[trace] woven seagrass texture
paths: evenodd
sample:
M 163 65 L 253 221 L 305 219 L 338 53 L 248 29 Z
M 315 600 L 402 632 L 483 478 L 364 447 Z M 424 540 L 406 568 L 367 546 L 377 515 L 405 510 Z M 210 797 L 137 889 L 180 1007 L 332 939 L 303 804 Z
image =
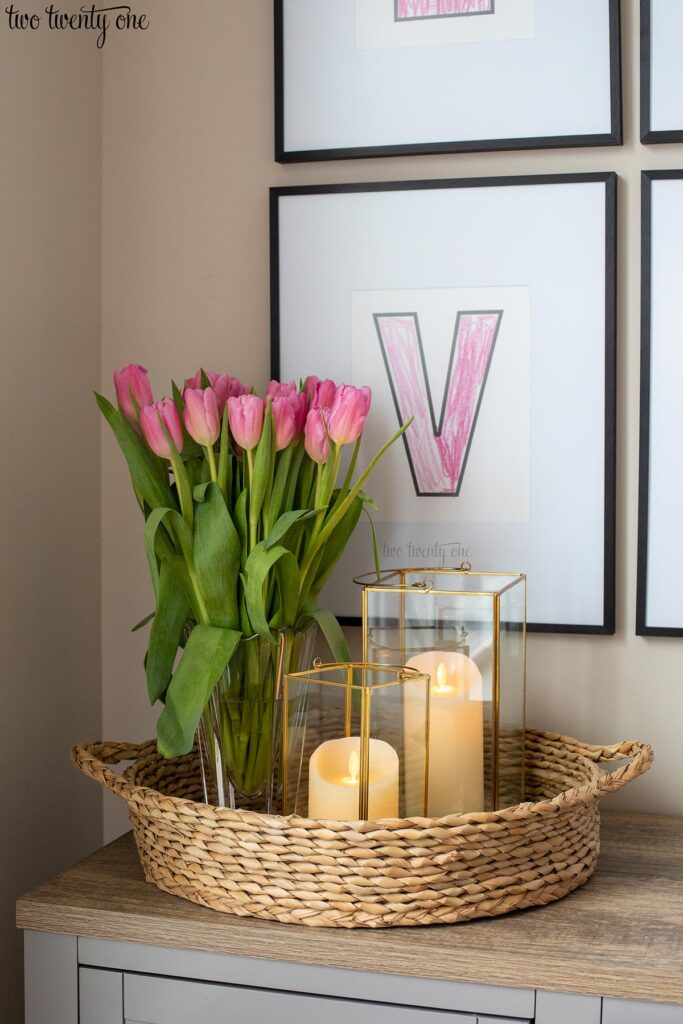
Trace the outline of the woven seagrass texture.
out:
M 599 800 L 649 769 L 653 752 L 647 744 L 632 741 L 601 747 L 556 734 L 527 729 L 525 758 L 526 802 L 498 811 L 454 815 L 439 819 L 414 818 L 366 822 L 322 821 L 219 808 L 201 803 L 201 781 L 195 754 L 166 761 L 158 755 L 154 740 L 140 746 L 104 742 L 76 746 L 71 759 L 85 773 L 126 801 L 145 878 L 161 889 L 219 911 L 320 927 L 379 927 L 456 923 L 556 901 L 585 883 L 596 867 L 599 848 Z M 125 761 L 134 761 L 121 776 L 107 766 Z

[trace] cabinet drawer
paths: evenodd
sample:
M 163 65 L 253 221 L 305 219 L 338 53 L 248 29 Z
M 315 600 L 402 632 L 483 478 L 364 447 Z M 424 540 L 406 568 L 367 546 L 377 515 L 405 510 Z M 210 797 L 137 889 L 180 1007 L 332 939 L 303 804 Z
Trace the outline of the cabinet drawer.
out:
M 366 1002 L 198 982 L 191 982 L 138 975 L 124 975 L 124 1012 L 126 1024 L 204 1024 L 260 1024 L 270 1021 L 280 1024 L 402 1024 L 478 1024 L 478 1017 L 474 1015 Z M 521 1021 L 508 1019 L 506 1024 L 530 1024 L 529 1020 Z M 387 995 L 391 999 L 391 981 L 387 978 Z M 504 1024 L 506 1019 L 498 1017 L 495 1024 Z
M 645 1002 L 636 1002 L 605 998 L 603 1004 L 602 1024 L 683 1024 L 683 1006 Z

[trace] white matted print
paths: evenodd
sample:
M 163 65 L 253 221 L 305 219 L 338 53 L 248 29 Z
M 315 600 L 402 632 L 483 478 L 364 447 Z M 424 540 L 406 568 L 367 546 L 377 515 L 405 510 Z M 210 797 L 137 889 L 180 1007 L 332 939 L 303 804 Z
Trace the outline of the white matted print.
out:
M 680 58 L 683 45 L 683 3 L 679 0 L 641 0 L 641 141 L 648 143 L 683 141 L 683 63 Z
M 615 144 L 621 144 L 621 94 L 619 30 L 619 0 L 401 0 L 276 0 L 276 158 L 282 162 L 410 153 Z
M 373 411 L 364 435 L 364 456 L 380 448 L 393 417 L 396 426 L 413 415 L 416 421 L 402 443 L 389 451 L 373 475 L 372 492 L 384 521 L 453 523 L 459 521 L 528 522 L 530 513 L 530 290 L 526 288 L 437 289 L 352 292 L 352 383 L 373 388 Z
M 394 47 L 440 46 L 464 43 L 499 42 L 507 40 L 533 38 L 535 31 L 535 0 L 356 0 L 356 46 L 358 50 Z
M 683 320 L 683 256 L 681 250 L 683 231 L 683 171 L 645 172 L 643 187 L 643 303 L 641 374 L 641 420 L 639 558 L 637 614 L 638 635 L 683 636 L 683 446 L 683 345 L 680 340 Z
M 373 386 L 375 396 L 362 459 L 395 431 L 399 418 L 422 409 L 422 423 L 415 436 L 417 452 L 398 442 L 384 467 L 367 485 L 380 504 L 375 517 L 383 566 L 472 564 L 477 569 L 529 573 L 529 621 L 536 630 L 607 633 L 614 629 L 614 255 L 617 180 L 610 174 L 278 188 L 272 191 L 273 374 L 285 380 L 314 374 Z M 373 565 L 370 529 L 362 522 L 348 546 L 323 600 L 341 617 L 359 616 L 360 601 L 352 579 Z

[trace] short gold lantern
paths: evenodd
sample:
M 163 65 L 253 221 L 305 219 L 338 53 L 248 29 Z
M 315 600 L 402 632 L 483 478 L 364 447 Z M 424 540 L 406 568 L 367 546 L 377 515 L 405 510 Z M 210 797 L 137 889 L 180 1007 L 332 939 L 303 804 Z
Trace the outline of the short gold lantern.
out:
M 416 668 L 362 663 L 316 664 L 311 671 L 285 674 L 283 684 L 283 723 L 282 786 L 284 813 L 326 820 L 371 820 L 425 815 L 428 780 L 428 749 L 430 677 Z M 409 738 L 404 728 L 405 709 L 410 706 L 412 728 Z
M 522 574 L 475 572 L 466 564 L 457 569 L 401 569 L 359 577 L 356 581 L 363 587 L 363 659 L 382 663 L 385 659 L 430 675 L 430 709 L 428 813 L 432 818 L 460 812 L 492 810 L 517 803 L 524 799 L 524 729 L 526 618 L 526 577 Z M 406 746 L 410 746 L 413 721 L 407 700 L 404 721 Z

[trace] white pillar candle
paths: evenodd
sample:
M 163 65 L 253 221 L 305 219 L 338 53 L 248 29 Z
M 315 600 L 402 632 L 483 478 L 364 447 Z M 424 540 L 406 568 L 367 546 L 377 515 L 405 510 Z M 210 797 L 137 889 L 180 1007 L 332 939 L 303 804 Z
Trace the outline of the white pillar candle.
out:
M 334 820 L 359 820 L 360 765 L 360 737 L 344 737 L 324 742 L 312 753 L 309 764 L 309 785 L 308 816 L 312 818 Z M 399 761 L 396 751 L 386 742 L 370 738 L 369 745 L 368 820 L 398 817 Z
M 484 810 L 483 749 L 483 695 L 482 678 L 476 664 L 462 653 L 435 651 L 412 657 L 407 664 L 430 677 L 429 760 L 428 816 L 437 817 L 460 812 Z M 406 749 L 410 747 L 411 735 L 416 746 L 424 734 L 424 696 L 414 684 L 406 684 L 404 695 L 404 722 Z

